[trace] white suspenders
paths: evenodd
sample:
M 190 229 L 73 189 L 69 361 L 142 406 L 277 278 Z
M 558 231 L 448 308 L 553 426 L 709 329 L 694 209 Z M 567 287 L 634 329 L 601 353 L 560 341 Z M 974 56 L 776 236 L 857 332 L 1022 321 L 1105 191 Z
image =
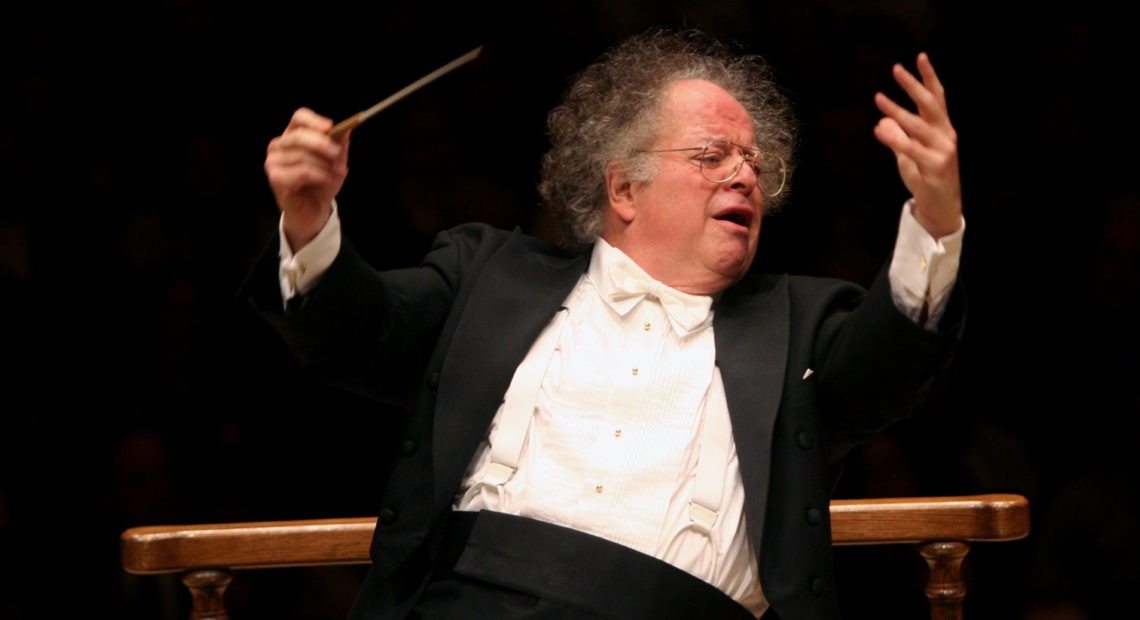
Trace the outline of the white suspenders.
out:
M 563 305 L 532 347 L 539 354 L 532 360 L 527 360 L 518 367 L 506 394 L 497 437 L 491 451 L 490 461 L 485 468 L 482 483 L 492 485 L 501 486 L 511 479 L 518 467 L 521 451 L 533 417 L 541 384 L 558 345 L 558 341 L 569 311 Z
M 715 366 L 702 411 L 702 428 L 695 486 L 690 506 L 690 517 L 694 526 L 705 534 L 709 533 L 715 524 L 722 500 L 725 479 L 728 473 L 727 451 L 732 444 L 731 424 L 719 369 Z

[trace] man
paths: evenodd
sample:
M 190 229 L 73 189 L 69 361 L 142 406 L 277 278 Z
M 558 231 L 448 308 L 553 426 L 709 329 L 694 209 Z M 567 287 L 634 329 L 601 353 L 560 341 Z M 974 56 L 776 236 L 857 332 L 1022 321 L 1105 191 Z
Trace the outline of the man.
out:
M 964 316 L 956 264 L 964 227 L 957 169 L 956 137 L 939 80 L 924 53 L 917 60 L 921 81 L 897 64 L 893 76 L 918 107 L 913 113 L 879 93 L 874 100 L 884 115 L 874 133 L 896 155 L 901 176 L 912 197 L 903 207 L 896 251 L 869 290 L 833 279 L 751 274 L 763 215 L 784 198 L 793 139 L 787 105 L 758 56 L 738 56 L 703 32 L 660 29 L 629 38 L 580 74 L 548 119 L 552 147 L 543 159 L 542 197 L 563 223 L 564 243 L 559 246 L 475 223 L 441 232 L 420 266 L 381 272 L 367 265 L 341 233 L 334 200 L 347 175 L 348 139 L 330 139 L 331 120 L 302 107 L 268 149 L 264 168 L 281 211 L 280 241 L 266 251 L 241 291 L 288 342 L 299 361 L 332 383 L 408 408 L 400 451 L 381 503 L 370 571 L 351 613 L 353 618 L 836 618 L 838 611 L 831 556 L 828 508 L 835 467 L 849 450 L 909 413 L 951 358 Z

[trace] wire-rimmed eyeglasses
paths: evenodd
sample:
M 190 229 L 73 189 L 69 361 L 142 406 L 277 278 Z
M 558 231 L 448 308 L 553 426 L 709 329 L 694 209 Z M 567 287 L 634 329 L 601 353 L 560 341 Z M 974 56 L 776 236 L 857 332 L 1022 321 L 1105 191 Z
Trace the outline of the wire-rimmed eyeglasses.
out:
M 770 198 L 776 196 L 783 190 L 786 178 L 786 166 L 783 159 L 775 155 L 764 154 L 759 149 L 743 146 L 726 140 L 712 140 L 703 146 L 669 149 L 648 150 L 642 152 L 651 153 L 690 151 L 701 151 L 690 160 L 700 167 L 702 175 L 711 182 L 719 184 L 728 182 L 735 178 L 746 161 L 752 166 L 762 193 Z

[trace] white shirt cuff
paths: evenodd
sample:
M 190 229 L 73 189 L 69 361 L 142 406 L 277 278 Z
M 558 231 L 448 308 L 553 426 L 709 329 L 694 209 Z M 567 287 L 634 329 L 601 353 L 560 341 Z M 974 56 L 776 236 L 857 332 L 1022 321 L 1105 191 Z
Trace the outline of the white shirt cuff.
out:
M 283 217 L 279 220 L 279 280 L 283 303 L 298 295 L 304 294 L 313 288 L 321 276 L 329 267 L 338 253 L 341 241 L 341 233 L 336 201 L 334 199 L 331 216 L 317 236 L 297 252 L 293 252 L 287 241 L 282 227 Z
M 947 298 L 957 278 L 965 226 L 964 216 L 958 231 L 935 240 L 917 221 L 912 214 L 913 198 L 904 203 L 900 219 L 898 235 L 889 274 L 893 297 L 897 306 L 914 321 L 920 322 L 925 308 L 927 317 L 923 326 L 931 330 L 935 329 L 944 310 Z

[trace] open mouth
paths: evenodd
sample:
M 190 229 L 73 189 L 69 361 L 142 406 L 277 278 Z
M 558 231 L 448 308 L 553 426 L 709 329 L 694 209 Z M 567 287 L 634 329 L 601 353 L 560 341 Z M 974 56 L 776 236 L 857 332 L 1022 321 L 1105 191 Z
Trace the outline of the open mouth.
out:
M 714 219 L 722 221 L 727 221 L 745 228 L 749 227 L 753 217 L 752 209 L 732 207 L 714 215 Z

